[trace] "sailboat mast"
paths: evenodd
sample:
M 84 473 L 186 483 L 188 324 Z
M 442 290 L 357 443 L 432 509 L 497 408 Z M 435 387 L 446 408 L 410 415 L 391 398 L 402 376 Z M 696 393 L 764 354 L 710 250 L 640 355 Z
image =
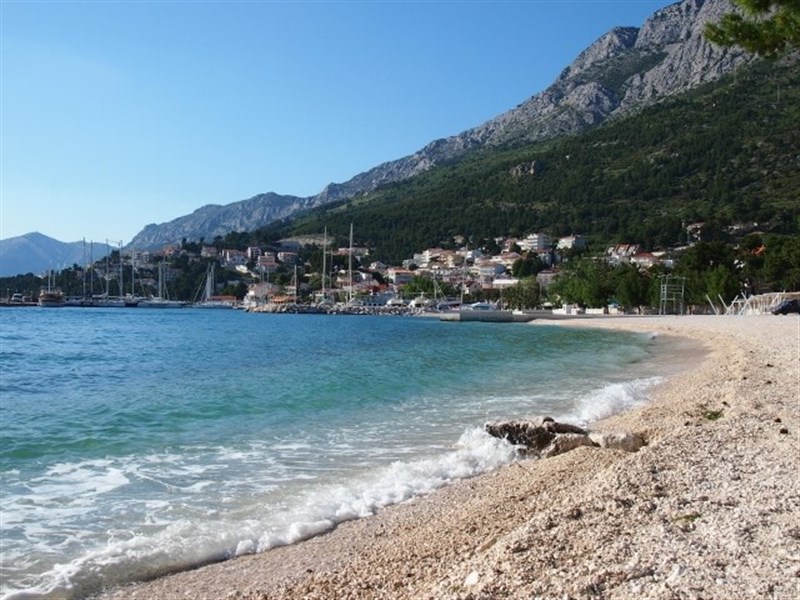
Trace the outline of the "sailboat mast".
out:
M 90 289 L 90 294 L 93 298 L 94 294 L 93 288 L 94 282 L 95 270 L 93 258 L 93 239 L 90 243 L 90 262 L 91 266 Z
M 85 238 L 83 238 L 83 263 L 82 286 L 82 299 L 85 300 L 86 298 L 86 272 L 88 267 L 87 262 L 86 245 Z
M 135 295 L 135 252 L 131 249 L 131 297 L 133 298 Z
M 322 301 L 325 302 L 325 288 L 326 266 L 327 240 L 327 227 L 325 227 L 324 232 L 324 238 L 322 252 Z
M 119 296 L 121 299 L 124 295 L 123 274 L 123 266 L 124 268 L 122 257 L 122 247 L 123 243 L 121 239 L 119 242 L 119 278 L 120 276 L 119 283 Z
M 110 262 L 109 264 L 110 256 L 110 252 L 108 252 L 109 248 L 109 241 L 106 237 L 106 257 L 105 280 L 106 285 L 105 294 L 106 298 L 110 297 L 109 296 L 110 290 L 109 288 L 110 284 Z
M 353 284 L 352 267 L 353 245 L 353 225 L 352 222 L 350 226 L 349 249 L 348 271 L 349 287 L 348 303 L 352 303 L 353 297 Z

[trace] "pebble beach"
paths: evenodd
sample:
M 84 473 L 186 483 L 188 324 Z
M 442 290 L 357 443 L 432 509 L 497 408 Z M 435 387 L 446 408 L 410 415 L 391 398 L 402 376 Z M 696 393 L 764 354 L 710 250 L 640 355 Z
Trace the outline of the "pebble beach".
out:
M 648 404 L 590 425 L 592 431 L 637 433 L 647 444 L 635 453 L 585 446 L 551 458 L 524 460 L 474 478 L 458 481 L 434 493 L 378 512 L 374 517 L 344 523 L 331 532 L 291 546 L 242 557 L 106 592 L 103 600 L 135 599 L 420 598 L 664 598 L 800 598 L 800 317 L 751 316 L 618 317 L 532 322 L 569 327 L 603 327 L 690 338 L 703 345 L 692 365 L 653 389 Z

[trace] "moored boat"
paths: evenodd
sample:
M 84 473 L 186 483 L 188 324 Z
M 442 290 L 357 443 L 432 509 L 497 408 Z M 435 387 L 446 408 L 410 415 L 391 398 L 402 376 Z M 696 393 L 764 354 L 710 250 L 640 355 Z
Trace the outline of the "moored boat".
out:
M 215 291 L 215 266 L 212 262 L 208 268 L 205 280 L 205 288 L 201 300 L 192 304 L 192 307 L 206 309 L 233 309 L 235 306 L 235 301 L 227 298 L 218 297 L 214 295 Z
M 44 289 L 40 291 L 37 304 L 41 307 L 63 307 L 65 302 L 62 292 L 57 289 Z
M 160 297 L 151 297 L 137 301 L 137 307 L 142 308 L 183 308 L 186 304 L 184 301 L 172 300 Z
M 93 306 L 107 308 L 121 308 L 125 307 L 125 301 L 121 298 L 113 296 L 104 295 L 100 296 L 95 296 L 93 299 Z
M 137 307 L 142 308 L 183 308 L 188 303 L 177 300 L 170 300 L 166 292 L 166 287 L 164 283 L 164 270 L 165 262 L 158 263 L 158 295 L 147 298 L 138 299 Z

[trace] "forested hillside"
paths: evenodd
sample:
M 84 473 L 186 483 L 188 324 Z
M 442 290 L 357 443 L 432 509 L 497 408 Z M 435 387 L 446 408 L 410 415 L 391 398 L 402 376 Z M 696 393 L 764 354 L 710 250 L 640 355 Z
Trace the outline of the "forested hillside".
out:
M 372 246 L 377 257 L 393 264 L 430 245 L 449 244 L 454 236 L 465 235 L 474 243 L 497 236 L 542 231 L 555 235 L 586 234 L 596 243 L 635 242 L 653 250 L 685 242 L 685 224 L 705 222 L 704 239 L 724 239 L 727 225 L 755 221 L 761 231 L 791 235 L 800 234 L 800 133 L 800 64 L 797 59 L 778 62 L 764 61 L 717 82 L 596 129 L 587 134 L 534 145 L 483 151 L 420 175 L 407 182 L 387 186 L 346 202 L 329 206 L 242 237 L 262 241 L 293 234 L 322 232 L 323 227 L 344 239 L 352 221 L 358 243 Z

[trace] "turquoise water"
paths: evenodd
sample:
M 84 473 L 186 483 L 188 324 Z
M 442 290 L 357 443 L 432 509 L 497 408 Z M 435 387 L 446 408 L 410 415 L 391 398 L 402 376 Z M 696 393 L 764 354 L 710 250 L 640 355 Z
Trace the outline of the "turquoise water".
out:
M 250 314 L 238 311 L 25 308 L 0 310 L 0 528 L 2 597 L 83 597 L 110 586 L 297 541 L 439 487 L 454 479 L 472 476 L 515 460 L 514 448 L 482 433 L 487 420 L 542 414 L 584 423 L 645 400 L 647 389 L 660 379 L 655 356 L 660 342 L 651 336 L 514 324 L 450 323 L 420 318 Z

